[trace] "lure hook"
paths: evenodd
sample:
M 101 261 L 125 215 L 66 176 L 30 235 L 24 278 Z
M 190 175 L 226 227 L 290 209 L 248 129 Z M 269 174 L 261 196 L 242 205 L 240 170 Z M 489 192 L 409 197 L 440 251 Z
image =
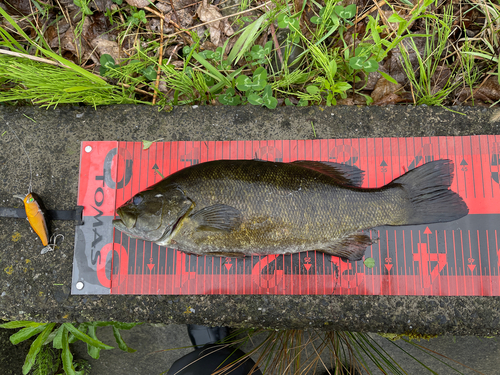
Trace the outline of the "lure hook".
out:
M 50 251 L 53 251 L 58 246 L 57 243 L 59 238 L 62 238 L 60 242 L 61 244 L 64 240 L 64 235 L 62 234 L 53 234 L 50 238 L 49 244 L 42 249 L 41 252 L 42 255 Z

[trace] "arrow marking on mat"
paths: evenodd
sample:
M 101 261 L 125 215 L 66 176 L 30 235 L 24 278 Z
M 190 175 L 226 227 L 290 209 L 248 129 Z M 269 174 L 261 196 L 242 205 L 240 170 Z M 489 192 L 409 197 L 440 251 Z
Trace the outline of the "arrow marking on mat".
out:
M 159 168 L 156 163 L 155 163 L 153 167 L 152 168 L 157 174 L 158 172 L 158 174 L 163 180 L 164 176 L 159 172 Z

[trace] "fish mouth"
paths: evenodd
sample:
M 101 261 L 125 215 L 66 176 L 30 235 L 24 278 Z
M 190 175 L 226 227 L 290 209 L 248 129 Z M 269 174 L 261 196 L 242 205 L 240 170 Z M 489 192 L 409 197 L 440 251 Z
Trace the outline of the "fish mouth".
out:
M 128 229 L 132 229 L 135 225 L 137 220 L 137 218 L 131 215 L 126 215 L 121 208 L 117 208 L 117 213 L 120 219 L 117 219 L 113 220 L 113 225 L 115 225 L 115 221 L 118 226 L 123 226 Z

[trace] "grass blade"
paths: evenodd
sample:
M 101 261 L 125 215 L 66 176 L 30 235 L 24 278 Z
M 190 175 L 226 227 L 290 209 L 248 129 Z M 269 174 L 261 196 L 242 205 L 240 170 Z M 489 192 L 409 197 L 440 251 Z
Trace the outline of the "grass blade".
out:
M 235 43 L 228 57 L 229 64 L 236 64 L 241 58 L 244 54 L 249 48 L 252 43 L 257 37 L 259 33 L 258 33 L 262 24 L 268 17 L 268 13 L 265 13 L 256 20 L 251 24 L 247 26 L 238 39 Z
M 67 60 L 51 51 L 40 46 L 32 40 L 29 37 L 5 11 L 0 7 L 0 14 L 8 21 L 25 40 L 35 47 L 41 52 L 45 55 L 52 58 L 62 64 L 89 79 L 96 84 L 103 86 L 109 86 L 104 80 L 97 76 L 89 72 L 68 60 Z M 36 27 L 32 28 L 38 32 Z M 44 40 L 43 36 L 40 40 Z

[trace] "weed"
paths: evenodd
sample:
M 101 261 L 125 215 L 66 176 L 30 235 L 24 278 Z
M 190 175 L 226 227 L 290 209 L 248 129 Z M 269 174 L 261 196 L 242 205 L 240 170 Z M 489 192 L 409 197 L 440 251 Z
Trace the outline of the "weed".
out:
M 120 330 L 128 330 L 141 323 L 100 322 L 82 323 L 76 327 L 70 323 L 59 324 L 56 329 L 56 323 L 39 323 L 28 321 L 14 321 L 6 323 L 0 325 L 0 328 L 15 329 L 21 328 L 19 331 L 10 336 L 10 341 L 15 345 L 37 335 L 37 337 L 31 345 L 23 366 L 22 371 L 23 375 L 28 374 L 40 356 L 39 365 L 44 364 L 44 360 L 49 353 L 42 349 L 51 342 L 53 348 L 61 350 L 61 358 L 64 370 L 67 375 L 76 375 L 73 358 L 68 344 L 81 340 L 87 343 L 88 354 L 95 359 L 99 358 L 101 349 L 108 350 L 114 348 L 103 343 L 97 339 L 96 332 L 97 327 L 112 326 L 114 335 L 117 343 L 120 349 L 127 352 L 135 352 L 135 350 L 127 346 L 121 337 Z
M 460 83 L 453 80 L 454 73 L 452 70 L 448 78 L 441 78 L 445 81 L 440 89 L 437 81 L 442 77 L 436 76 L 437 70 L 439 66 L 443 66 L 441 61 L 444 56 L 448 38 L 451 30 L 452 16 L 451 8 L 446 8 L 442 21 L 436 17 L 425 18 L 426 33 L 430 37 L 425 38 L 425 47 L 422 55 L 417 47 L 413 36 L 409 40 L 409 46 L 416 55 L 418 63 L 418 69 L 414 68 L 410 61 L 409 52 L 404 44 L 401 44 L 400 48 L 404 62 L 404 68 L 414 92 L 416 104 L 437 105 L 443 105 L 443 102 L 446 98 Z M 435 35 L 430 36 L 431 28 L 434 30 Z

